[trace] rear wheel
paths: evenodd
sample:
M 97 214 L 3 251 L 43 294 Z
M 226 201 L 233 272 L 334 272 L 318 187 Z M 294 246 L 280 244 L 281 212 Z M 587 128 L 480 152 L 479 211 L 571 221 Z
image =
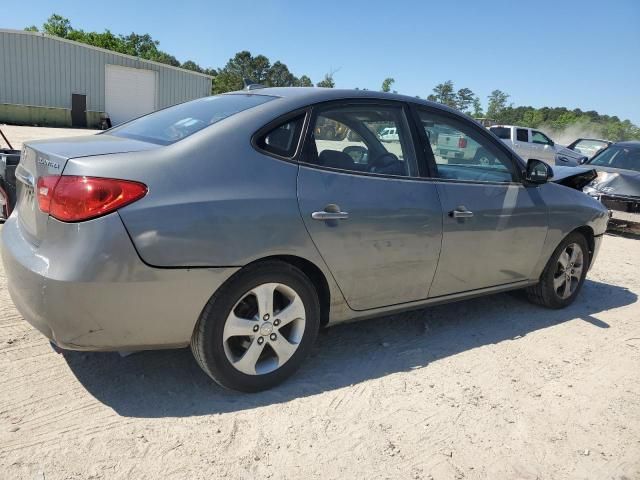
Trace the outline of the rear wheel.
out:
M 248 392 L 254 392 L 270 388 L 283 381 L 295 372 L 309 352 L 316 338 L 320 321 L 320 308 L 317 294 L 313 285 L 301 271 L 291 265 L 277 261 L 269 261 L 246 268 L 234 277 L 210 299 L 199 320 L 192 338 L 191 347 L 196 359 L 205 372 L 221 385 L 228 388 Z
M 533 302 L 551 308 L 563 308 L 571 304 L 577 296 L 584 282 L 590 261 L 589 251 L 585 237 L 579 233 L 572 233 L 566 237 L 554 252 L 546 266 L 539 283 L 527 289 L 528 298 Z

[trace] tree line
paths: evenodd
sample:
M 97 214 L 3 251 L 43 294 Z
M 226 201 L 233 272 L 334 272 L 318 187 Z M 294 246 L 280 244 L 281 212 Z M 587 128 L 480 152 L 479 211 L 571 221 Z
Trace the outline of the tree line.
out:
M 480 100 L 469 88 L 463 88 L 456 91 L 451 80 L 434 86 L 433 92 L 427 99 L 453 107 L 476 118 L 485 118 L 495 123 L 545 129 L 558 133 L 562 132 L 571 127 L 572 131 L 579 132 L 583 135 L 588 135 L 615 141 L 640 139 L 640 128 L 628 120 L 622 120 L 616 116 L 602 115 L 595 111 L 584 111 L 578 108 L 570 110 L 564 107 L 547 107 L 537 108 L 530 106 L 515 106 L 508 102 L 510 95 L 500 90 L 493 90 L 487 99 L 487 111 L 483 112 Z
M 54 13 L 42 26 L 42 31 L 51 35 L 142 58 L 213 76 L 212 93 L 216 94 L 243 89 L 245 78 L 253 83 L 276 87 L 313 87 L 314 83 L 308 75 L 296 76 L 285 63 L 278 60 L 272 63 L 265 55 L 254 55 L 247 51 L 238 52 L 221 68 L 204 68 L 192 60 L 181 61 L 159 48 L 159 42 L 147 34 L 132 33 L 128 35 L 115 34 L 107 29 L 103 32 L 88 32 L 73 27 L 69 19 Z M 570 126 L 584 132 L 614 141 L 634 139 L 640 139 L 640 128 L 628 120 L 621 120 L 616 116 L 602 115 L 595 111 L 583 111 L 579 109 L 521 106 L 516 107 L 508 101 L 510 96 L 497 88 L 487 98 L 487 107 L 485 112 L 480 98 L 470 89 L 465 87 L 456 90 L 453 81 L 448 80 L 435 86 L 426 99 L 447 105 L 475 118 L 486 118 L 497 123 L 518 125 L 534 128 L 547 128 L 559 132 Z M 334 75 L 336 71 L 326 73 L 314 86 L 331 88 L 335 87 Z M 390 92 L 395 81 L 391 76 L 383 80 L 380 91 Z M 24 30 L 40 31 L 35 25 Z

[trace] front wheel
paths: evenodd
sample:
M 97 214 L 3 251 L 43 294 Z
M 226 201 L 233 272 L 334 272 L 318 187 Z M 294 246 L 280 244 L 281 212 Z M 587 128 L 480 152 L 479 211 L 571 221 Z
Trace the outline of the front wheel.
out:
M 211 298 L 200 317 L 192 338 L 191 347 L 197 361 L 206 373 L 222 386 L 239 391 L 254 392 L 270 388 L 283 381 L 295 372 L 310 351 L 317 335 L 320 321 L 320 309 L 317 293 L 312 283 L 299 269 L 280 261 L 270 261 L 248 267 L 236 275 Z
M 581 234 L 576 232 L 567 236 L 554 252 L 546 266 L 538 284 L 527 289 L 528 297 L 530 301 L 547 307 L 556 309 L 563 308 L 573 303 L 583 285 L 590 262 L 590 255 L 585 237 Z
M 492 166 L 495 162 L 495 158 L 491 155 L 484 149 L 479 149 L 474 156 L 474 164 L 484 166 Z

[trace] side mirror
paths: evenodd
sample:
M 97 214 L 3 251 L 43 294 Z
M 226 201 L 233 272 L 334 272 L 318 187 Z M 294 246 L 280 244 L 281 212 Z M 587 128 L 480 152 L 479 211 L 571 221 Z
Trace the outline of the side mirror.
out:
M 580 157 L 579 164 L 581 165 L 587 163 L 588 159 L 588 157 L 582 157 L 581 159 Z
M 553 177 L 553 172 L 550 166 L 546 163 L 540 160 L 536 159 L 529 159 L 527 163 L 525 175 L 525 180 L 532 184 L 541 184 L 546 183 L 549 179 Z

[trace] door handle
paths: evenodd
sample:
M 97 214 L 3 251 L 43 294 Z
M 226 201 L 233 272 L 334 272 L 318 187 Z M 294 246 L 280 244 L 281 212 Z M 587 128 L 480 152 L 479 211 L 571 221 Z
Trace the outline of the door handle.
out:
M 325 221 L 328 220 L 343 220 L 349 218 L 349 214 L 346 212 L 334 212 L 318 211 L 312 213 L 312 219 Z
M 344 220 L 349 218 L 348 212 L 341 211 L 338 205 L 332 204 L 328 204 L 323 211 L 317 211 L 312 213 L 311 217 L 315 220 L 325 221 L 330 220 Z
M 454 210 L 450 212 L 449 211 L 449 215 L 454 218 L 470 218 L 474 216 L 473 212 L 466 209 L 467 208 L 463 206 L 459 206 Z

